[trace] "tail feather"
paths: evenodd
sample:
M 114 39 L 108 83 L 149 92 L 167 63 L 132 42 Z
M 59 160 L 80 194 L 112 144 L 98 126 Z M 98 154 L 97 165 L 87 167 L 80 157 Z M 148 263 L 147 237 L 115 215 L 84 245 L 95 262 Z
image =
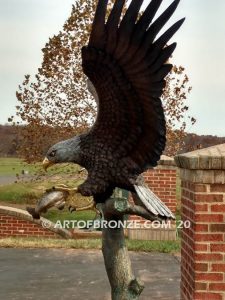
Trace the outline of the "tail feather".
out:
M 170 210 L 147 186 L 144 183 L 140 185 L 134 185 L 135 190 L 137 194 L 137 195 L 146 209 L 155 215 L 161 218 L 166 218 L 175 219 L 175 217 L 173 213 Z

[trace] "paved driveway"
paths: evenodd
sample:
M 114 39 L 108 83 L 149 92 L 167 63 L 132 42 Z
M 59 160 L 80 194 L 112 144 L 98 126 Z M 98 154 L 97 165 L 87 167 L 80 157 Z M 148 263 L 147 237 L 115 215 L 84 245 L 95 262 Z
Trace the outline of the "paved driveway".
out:
M 4 176 L 0 175 L 0 185 L 5 185 L 13 183 L 17 180 L 16 176 Z
M 110 288 L 104 267 L 101 251 L 89 250 L 41 249 L 0 249 L 0 299 L 8 300 L 24 300 L 28 299 L 47 300 L 68 300 L 76 299 L 79 300 L 110 300 Z M 139 253 L 131 253 L 131 257 L 134 270 L 136 275 L 140 277 L 145 283 L 145 288 L 139 300 L 179 300 L 179 284 L 180 276 L 178 260 L 173 256 L 165 254 Z

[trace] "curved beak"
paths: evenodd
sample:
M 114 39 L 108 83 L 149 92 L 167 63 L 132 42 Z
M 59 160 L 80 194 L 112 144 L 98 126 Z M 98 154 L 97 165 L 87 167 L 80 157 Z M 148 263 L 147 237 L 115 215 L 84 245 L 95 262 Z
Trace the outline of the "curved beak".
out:
M 50 161 L 49 160 L 47 157 L 43 160 L 42 164 L 45 171 L 47 171 L 48 168 L 52 165 L 54 165 L 54 163 Z

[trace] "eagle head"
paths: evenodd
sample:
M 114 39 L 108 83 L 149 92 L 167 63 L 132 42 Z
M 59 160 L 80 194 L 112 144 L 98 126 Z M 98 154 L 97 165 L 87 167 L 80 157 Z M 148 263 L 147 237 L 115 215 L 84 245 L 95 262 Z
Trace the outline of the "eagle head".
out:
M 80 150 L 80 136 L 76 136 L 72 138 L 64 141 L 59 142 L 54 145 L 48 150 L 45 158 L 43 162 L 43 166 L 45 170 L 52 165 L 60 163 L 67 163 L 71 162 L 79 164 L 81 151 Z

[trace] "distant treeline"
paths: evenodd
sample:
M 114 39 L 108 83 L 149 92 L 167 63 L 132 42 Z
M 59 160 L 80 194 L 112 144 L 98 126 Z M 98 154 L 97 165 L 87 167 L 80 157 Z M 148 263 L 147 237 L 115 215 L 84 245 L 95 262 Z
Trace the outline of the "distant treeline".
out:
M 199 135 L 191 133 L 189 134 L 187 134 L 187 135 L 184 142 L 184 146 L 182 152 L 183 153 L 192 151 L 198 149 L 206 148 L 212 146 L 225 143 L 225 137 L 221 137 L 209 135 Z
M 17 154 L 16 150 L 18 146 L 19 138 L 18 140 L 19 133 L 17 128 L 12 126 L 6 125 L 0 125 L 0 155 L 1 157 L 6 156 L 17 156 Z
M 20 127 L 16 127 L 8 125 L 0 125 L 0 155 L 1 157 L 6 156 L 12 156 L 16 157 L 17 155 L 17 149 L 19 145 L 20 141 Z M 180 152 L 187 152 L 192 151 L 198 149 L 204 148 L 215 145 L 225 143 L 225 137 L 220 137 L 209 135 L 199 135 L 190 133 L 189 135 L 188 133 L 186 138 L 185 138 L 183 150 Z M 48 140 L 49 144 L 53 144 L 49 140 L 50 137 L 51 139 L 51 135 L 48 135 Z

